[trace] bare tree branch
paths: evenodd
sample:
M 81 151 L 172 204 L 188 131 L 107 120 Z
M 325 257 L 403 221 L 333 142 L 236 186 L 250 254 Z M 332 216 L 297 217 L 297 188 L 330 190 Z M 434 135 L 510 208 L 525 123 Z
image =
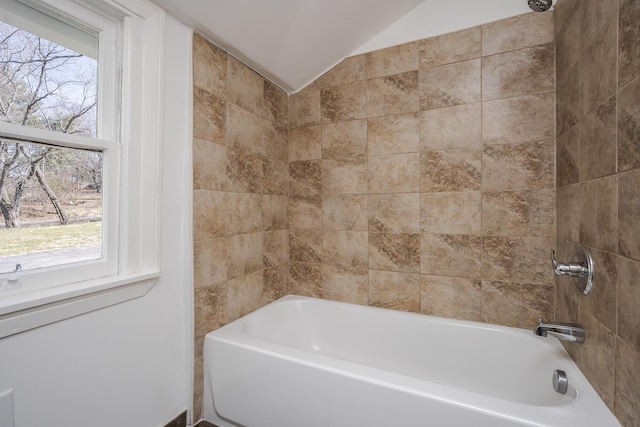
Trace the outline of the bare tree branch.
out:
M 95 119 L 87 118 L 96 107 L 95 86 L 95 75 L 86 77 L 70 73 L 83 56 L 66 48 L 0 22 L 0 120 L 7 120 L 27 126 L 32 126 L 65 133 L 96 134 L 92 124 Z M 63 163 L 72 159 L 75 155 L 64 154 L 57 148 L 0 139 L 0 209 L 7 227 L 18 227 L 21 203 L 29 188 L 39 188 L 44 192 L 56 211 L 61 223 L 66 223 L 68 218 L 44 172 L 45 163 L 56 170 L 73 170 Z M 89 182 L 100 192 L 101 184 L 95 184 L 95 177 L 101 177 L 101 160 L 97 164 L 86 168 L 94 171 L 91 176 L 83 177 L 84 182 Z M 89 161 L 80 155 L 75 161 Z M 57 160 L 53 162 L 48 160 L 53 154 Z M 58 178 L 56 172 L 49 177 Z M 73 180 L 78 185 L 80 177 Z

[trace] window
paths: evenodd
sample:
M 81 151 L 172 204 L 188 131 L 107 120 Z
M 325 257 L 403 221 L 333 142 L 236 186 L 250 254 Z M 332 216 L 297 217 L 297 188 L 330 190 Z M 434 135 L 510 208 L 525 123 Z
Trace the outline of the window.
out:
M 0 251 L 0 275 L 82 262 L 107 260 L 110 255 L 103 248 L 103 229 L 107 232 L 109 227 L 103 227 L 103 149 L 97 137 L 97 35 L 83 33 L 85 43 L 78 45 L 88 56 L 4 21 L 2 19 L 31 27 L 37 32 L 63 39 L 52 32 L 20 21 L 19 16 L 37 16 L 39 12 L 16 2 L 9 4 L 15 12 L 5 11 L 0 23 L 0 120 L 19 125 L 48 131 L 46 143 L 37 143 L 18 127 L 15 131 L 23 137 L 19 139 L 0 136 Z M 60 134 L 82 135 L 85 148 L 70 148 Z M 34 284 L 24 287 L 20 280 L 4 283 L 3 292 L 17 292 L 35 288 Z M 52 19 L 44 23 L 51 27 L 66 28 L 66 33 L 81 31 L 63 23 Z M 94 275 L 102 274 L 94 265 Z M 47 282 L 39 281 L 41 286 L 50 286 Z
M 76 315 L 99 300 L 118 302 L 140 294 L 145 288 L 133 291 L 136 284 L 144 283 L 147 289 L 157 275 L 157 155 L 159 140 L 159 88 L 163 11 L 142 0 L 88 0 L 80 4 L 70 0 L 0 0 L 0 143 L 0 255 L 0 337 L 6 335 L 9 327 L 19 331 L 28 328 L 11 321 L 37 308 L 64 306 L 59 315 Z M 70 298 L 75 311 L 69 311 Z

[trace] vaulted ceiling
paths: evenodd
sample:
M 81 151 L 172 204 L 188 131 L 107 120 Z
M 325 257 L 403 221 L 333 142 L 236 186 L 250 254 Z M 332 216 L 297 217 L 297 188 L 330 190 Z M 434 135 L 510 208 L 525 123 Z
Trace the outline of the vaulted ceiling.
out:
M 527 12 L 526 0 L 446 0 L 297 0 L 154 0 L 172 14 L 289 92 L 297 91 L 349 55 L 448 32 Z

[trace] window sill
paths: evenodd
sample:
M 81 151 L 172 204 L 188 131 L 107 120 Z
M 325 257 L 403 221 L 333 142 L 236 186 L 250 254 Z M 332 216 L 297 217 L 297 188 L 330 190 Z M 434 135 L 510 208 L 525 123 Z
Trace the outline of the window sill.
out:
M 12 335 L 62 320 L 73 317 L 143 296 L 148 292 L 155 283 L 159 275 L 159 271 L 122 276 L 114 276 L 62 286 L 4 298 L 0 298 L 0 338 Z

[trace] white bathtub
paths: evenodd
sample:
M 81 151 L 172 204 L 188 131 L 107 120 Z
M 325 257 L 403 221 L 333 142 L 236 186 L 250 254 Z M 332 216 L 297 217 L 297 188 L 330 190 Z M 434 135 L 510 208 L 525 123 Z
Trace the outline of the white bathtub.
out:
M 419 427 L 502 427 L 525 426 L 565 427 L 607 427 L 620 425 L 555 338 L 539 337 L 527 330 L 394 311 L 303 297 L 288 296 L 207 335 L 205 341 L 205 419 L 221 427 L 237 426 L 256 427 Z M 552 374 L 555 369 L 564 370 L 570 383 L 566 395 L 557 394 L 552 388 Z

